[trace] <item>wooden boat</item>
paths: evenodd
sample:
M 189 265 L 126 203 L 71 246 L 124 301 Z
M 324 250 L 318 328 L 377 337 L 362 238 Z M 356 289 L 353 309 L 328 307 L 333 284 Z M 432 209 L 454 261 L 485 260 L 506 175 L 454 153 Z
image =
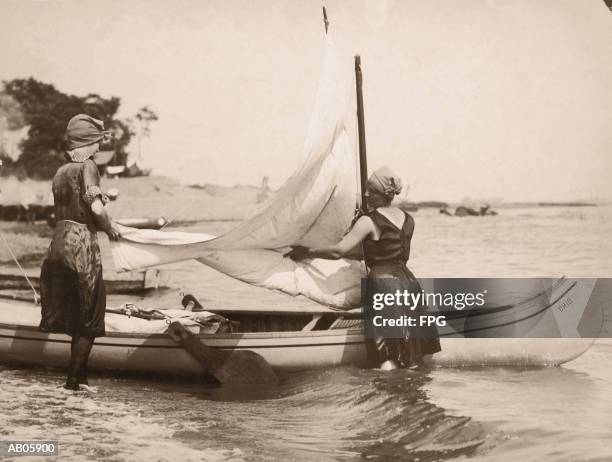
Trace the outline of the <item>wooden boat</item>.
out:
M 116 222 L 122 225 L 134 228 L 145 229 L 159 229 L 165 226 L 169 222 L 163 217 L 156 218 L 146 217 L 142 217 L 138 218 L 136 217 L 134 218 L 121 218 L 116 220 Z
M 554 316 L 567 305 L 587 307 L 594 285 L 582 280 L 561 280 L 550 294 L 543 294 L 519 304 L 462 316 L 463 327 L 458 328 L 461 312 L 455 313 L 453 321 L 440 329 L 442 352 L 433 356 L 434 365 L 453 367 L 499 366 L 539 367 L 563 364 L 583 354 L 591 345 L 597 335 L 587 338 L 559 338 L 559 323 L 552 327 L 545 322 L 547 316 Z M 231 320 L 240 322 L 241 328 L 238 332 L 218 334 L 199 334 L 200 340 L 210 347 L 231 350 L 250 350 L 261 355 L 276 370 L 299 370 L 349 365 L 364 366 L 366 362 L 366 339 L 360 326 L 361 311 L 342 312 L 316 307 L 295 312 L 286 310 L 222 309 L 213 310 Z M 91 369 L 191 376 L 207 375 L 200 363 L 166 334 L 149 334 L 134 332 L 107 332 L 107 336 L 96 340 L 90 361 Z M 24 301 L 0 300 L 0 363 L 65 367 L 69 358 L 70 338 L 62 334 L 47 334 L 39 331 L 40 307 Z M 507 325 L 527 327 L 530 338 L 491 338 Z M 601 317 L 594 316 L 592 333 L 601 327 Z M 581 318 L 574 322 L 573 329 L 586 322 Z M 480 331 L 479 337 L 470 337 Z
M 40 204 L 30 204 L 26 205 L 22 204 L 0 204 L 0 220 L 5 221 L 18 221 L 33 222 L 37 220 L 47 220 L 54 212 L 53 206 Z
M 169 272 L 157 269 L 149 269 L 144 271 L 139 271 L 127 273 L 116 273 L 112 271 L 105 271 L 104 278 L 107 293 L 123 294 L 144 292 L 167 286 L 169 279 Z M 30 287 L 22 272 L 17 268 L 13 269 L 9 268 L 3 268 L 0 273 L 0 290 L 29 290 Z M 29 279 L 37 290 L 40 288 L 40 269 L 25 269 L 26 273 Z
M 488 204 L 483 206 L 482 205 L 478 211 L 473 208 L 465 206 L 460 206 L 456 208 L 455 212 L 455 216 L 461 217 L 468 216 L 490 216 L 499 214 L 496 211 L 490 210 Z

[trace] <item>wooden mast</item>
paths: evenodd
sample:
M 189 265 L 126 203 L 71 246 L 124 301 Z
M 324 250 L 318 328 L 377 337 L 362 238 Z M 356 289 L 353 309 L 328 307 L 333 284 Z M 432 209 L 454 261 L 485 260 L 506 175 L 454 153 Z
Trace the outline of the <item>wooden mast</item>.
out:
M 323 17 L 325 28 L 325 33 L 327 34 L 329 26 L 329 23 L 325 6 L 323 6 Z
M 368 177 L 367 164 L 364 115 L 362 84 L 362 80 L 361 59 L 359 55 L 355 55 L 355 66 L 356 84 L 357 106 L 358 135 L 359 149 L 359 162 L 360 178 L 361 200 L 361 210 L 363 213 L 367 213 L 367 204 L 365 195 Z

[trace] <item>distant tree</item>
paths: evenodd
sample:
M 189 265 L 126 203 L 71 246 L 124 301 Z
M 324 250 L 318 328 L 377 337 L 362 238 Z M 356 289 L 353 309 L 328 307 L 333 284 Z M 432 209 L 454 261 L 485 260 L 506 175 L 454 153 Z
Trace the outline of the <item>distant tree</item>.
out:
M 11 132 L 21 129 L 25 126 L 25 121 L 19 104 L 12 96 L 0 91 L 0 176 L 14 175 L 23 176 L 25 172 L 17 166 L 15 160 L 12 156 L 13 141 L 9 140 Z
M 21 107 L 17 100 L 10 95 L 4 92 L 0 92 L 0 132 L 7 130 L 16 130 L 22 128 L 26 125 Z
M 151 123 L 157 121 L 159 118 L 155 112 L 151 110 L 147 105 L 138 110 L 133 119 L 128 119 L 127 121 L 131 129 L 132 135 L 137 136 L 138 148 L 138 154 L 137 161 L 139 164 L 142 159 L 142 142 L 143 138 L 150 138 L 150 127 Z
M 115 117 L 120 105 L 120 98 L 114 97 L 107 99 L 93 93 L 83 97 L 61 93 L 52 85 L 30 78 L 5 81 L 3 94 L 8 95 L 19 104 L 23 117 L 23 122 L 30 127 L 27 138 L 21 144 L 22 153 L 17 163 L 24 168 L 28 176 L 39 179 L 47 179 L 52 177 L 58 168 L 64 161 L 64 153 L 68 147 L 65 138 L 65 130 L 68 120 L 78 113 L 85 113 L 104 121 L 105 127 L 113 131 L 123 130 L 120 138 L 115 140 L 113 147 L 120 156 L 129 142 L 131 134 L 126 125 Z
M 21 181 L 27 179 L 27 174 L 24 168 L 11 158 L 2 152 L 0 152 L 0 177 L 7 177 L 11 176 L 16 177 Z

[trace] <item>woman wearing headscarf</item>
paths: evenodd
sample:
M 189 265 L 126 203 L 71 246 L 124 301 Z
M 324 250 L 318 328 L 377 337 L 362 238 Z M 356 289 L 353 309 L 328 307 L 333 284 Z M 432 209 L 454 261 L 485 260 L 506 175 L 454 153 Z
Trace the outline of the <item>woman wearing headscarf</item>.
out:
M 113 240 L 119 238 L 120 234 L 108 215 L 104 206 L 108 200 L 100 188 L 99 172 L 93 158 L 108 133 L 104 131 L 103 122 L 84 114 L 79 114 L 69 121 L 66 132 L 69 149 L 66 153 L 67 163 L 58 169 L 52 184 L 56 225 L 53 238 L 41 270 L 41 291 L 42 319 L 39 328 L 44 332 L 64 333 L 72 336 L 70 360 L 65 388 L 76 390 L 82 385 L 87 385 L 87 363 L 95 337 L 105 336 L 105 318 L 106 298 L 99 245 L 97 239 L 97 231 L 103 231 Z
M 413 274 L 406 266 L 410 253 L 410 246 L 415 224 L 413 218 L 405 212 L 391 205 L 394 196 L 400 194 L 402 187 L 401 179 L 387 167 L 382 167 L 374 172 L 368 180 L 366 193 L 368 209 L 368 213 L 357 220 L 351 230 L 337 244 L 320 247 L 294 247 L 288 256 L 295 260 L 311 258 L 337 259 L 349 255 L 357 246 L 362 245 L 366 265 L 368 269 L 368 286 L 365 297 L 371 296 L 373 292 L 384 288 L 384 281 L 395 281 L 394 288 L 400 286 L 413 293 L 421 293 L 421 287 Z M 404 328 L 398 338 L 385 338 L 379 335 L 375 339 L 372 358 L 381 368 L 389 369 L 418 366 L 424 362 L 425 357 L 441 350 L 436 327 L 424 327 Z M 409 314 L 415 318 L 424 313 L 425 307 L 421 305 Z M 392 306 L 389 313 L 394 313 Z M 373 302 L 366 299 L 364 303 Z

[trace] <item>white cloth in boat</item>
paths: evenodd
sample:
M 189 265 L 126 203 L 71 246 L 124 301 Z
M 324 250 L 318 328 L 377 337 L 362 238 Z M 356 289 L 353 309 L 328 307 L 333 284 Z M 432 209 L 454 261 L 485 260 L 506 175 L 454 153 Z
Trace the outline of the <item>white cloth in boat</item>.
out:
M 217 314 L 205 311 L 195 312 L 173 309 L 167 310 L 156 310 L 168 317 L 168 319 L 154 320 L 149 320 L 131 316 L 107 312 L 105 316 L 105 322 L 106 332 L 123 333 L 166 333 L 170 322 L 177 321 L 194 331 L 200 333 L 207 333 L 212 334 L 217 332 L 222 322 Z
M 142 230 L 121 227 L 122 239 L 111 244 L 115 265 L 118 271 L 127 271 L 189 259 L 195 259 L 223 273 L 247 283 L 293 295 L 302 295 L 324 305 L 342 309 L 353 308 L 361 304 L 360 279 L 365 274 L 363 263 L 350 260 L 328 260 L 316 259 L 297 263 L 283 256 L 292 245 L 319 246 L 338 242 L 347 231 L 353 218 L 358 195 L 357 156 L 349 133 L 354 132 L 352 119 L 346 115 L 356 113 L 347 104 L 336 57 L 331 40 L 327 35 L 324 63 L 304 148 L 304 162 L 271 199 L 252 217 L 224 235 L 216 237 L 203 234 Z

